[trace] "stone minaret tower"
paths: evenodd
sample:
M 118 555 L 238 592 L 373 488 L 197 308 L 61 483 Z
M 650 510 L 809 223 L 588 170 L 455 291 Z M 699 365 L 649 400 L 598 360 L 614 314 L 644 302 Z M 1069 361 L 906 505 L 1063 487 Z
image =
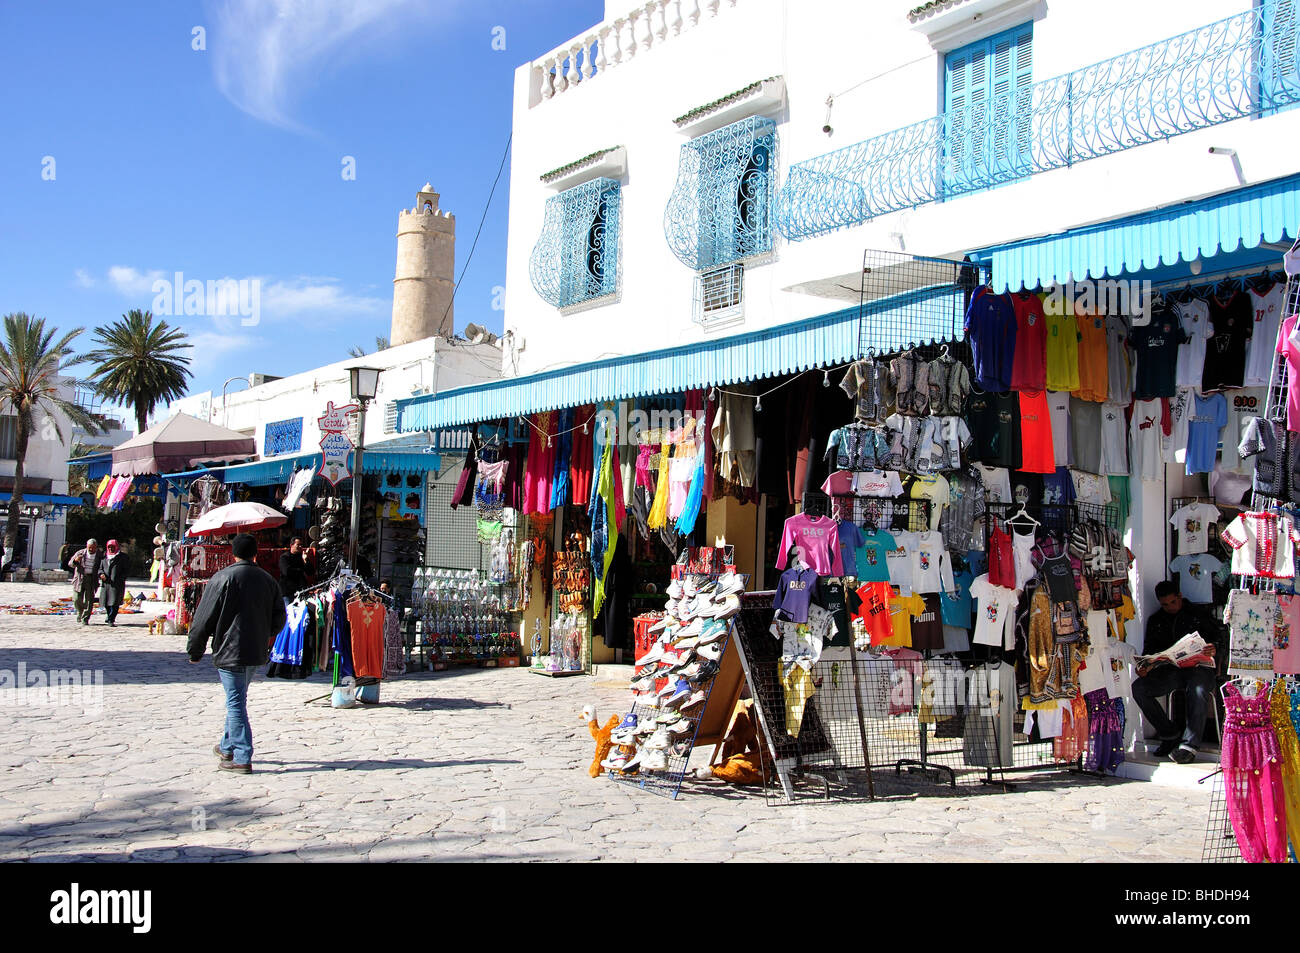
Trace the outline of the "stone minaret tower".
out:
M 454 285 L 455 218 L 452 214 L 439 210 L 439 196 L 427 182 L 417 196 L 416 207 L 400 212 L 399 221 L 390 344 L 394 346 L 435 336 L 451 337 L 454 326 L 454 315 L 450 307 Z

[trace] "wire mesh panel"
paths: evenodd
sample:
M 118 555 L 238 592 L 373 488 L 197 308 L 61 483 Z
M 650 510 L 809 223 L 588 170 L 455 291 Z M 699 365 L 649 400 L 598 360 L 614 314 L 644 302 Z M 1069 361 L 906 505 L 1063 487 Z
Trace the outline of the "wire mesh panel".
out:
M 1224 774 L 1217 770 L 1209 780 L 1203 779 L 1201 783 L 1211 783 L 1211 798 L 1201 861 L 1207 863 L 1242 863 L 1243 859 L 1237 844 L 1227 809 Z
M 964 317 L 969 294 L 980 284 L 980 268 L 973 263 L 914 256 L 901 252 L 866 249 L 863 259 L 860 295 L 859 353 L 868 353 L 868 349 L 888 353 L 934 342 L 962 340 Z
M 437 474 L 429 472 L 426 494 L 426 542 L 425 565 L 459 569 L 486 569 L 483 550 L 478 540 L 476 511 L 473 505 L 450 507 L 465 460 L 461 458 L 458 462 Z

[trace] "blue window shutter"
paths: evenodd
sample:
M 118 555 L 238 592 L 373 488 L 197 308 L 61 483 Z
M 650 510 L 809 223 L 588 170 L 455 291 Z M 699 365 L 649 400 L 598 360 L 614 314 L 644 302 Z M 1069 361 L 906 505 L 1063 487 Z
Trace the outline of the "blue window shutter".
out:
M 949 52 L 945 59 L 945 88 L 943 136 L 944 190 L 950 196 L 973 190 L 990 180 L 1009 180 L 1030 172 L 1032 84 L 1032 23 L 1028 23 Z
M 948 53 L 945 62 L 944 183 L 946 193 L 958 194 L 968 189 L 983 162 L 984 143 L 988 124 L 987 113 L 990 45 L 987 39 Z
M 1272 110 L 1300 101 L 1300 52 L 1297 48 L 1297 29 L 1300 25 L 1299 0 L 1261 0 L 1260 11 L 1259 89 L 1260 105 L 1263 110 Z
M 991 38 L 990 43 L 991 88 L 990 105 L 990 122 L 993 139 L 991 146 L 989 171 L 995 180 L 1005 180 L 1029 174 L 1032 82 L 1032 26 L 1027 24 Z

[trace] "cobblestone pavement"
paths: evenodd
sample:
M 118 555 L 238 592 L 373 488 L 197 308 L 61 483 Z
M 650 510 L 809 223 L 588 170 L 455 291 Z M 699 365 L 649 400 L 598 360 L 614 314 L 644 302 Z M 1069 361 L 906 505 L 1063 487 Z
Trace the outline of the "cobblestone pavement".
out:
M 515 669 L 418 674 L 384 684 L 381 706 L 341 711 L 307 701 L 329 689 L 321 675 L 300 683 L 259 678 L 249 691 L 257 770 L 248 777 L 219 773 L 211 750 L 223 721 L 223 702 L 210 657 L 190 666 L 179 636 L 149 636 L 143 615 L 119 617 L 119 628 L 77 626 L 70 617 L 0 616 L 0 860 L 660 860 L 1197 860 L 1200 853 L 1209 792 L 1158 787 L 1142 782 L 1059 781 L 1026 785 L 1014 792 L 887 802 L 768 806 L 760 794 L 711 782 L 689 781 L 677 802 L 587 775 L 593 745 L 579 712 L 593 702 L 602 721 L 624 702 L 627 694 L 580 677 L 554 680 Z M 102 706 L 92 695 L 54 706 L 34 700 L 4 677 L 25 664 L 27 673 L 73 669 L 103 671 Z M 56 586 L 3 585 L 0 604 L 43 603 L 67 590 Z

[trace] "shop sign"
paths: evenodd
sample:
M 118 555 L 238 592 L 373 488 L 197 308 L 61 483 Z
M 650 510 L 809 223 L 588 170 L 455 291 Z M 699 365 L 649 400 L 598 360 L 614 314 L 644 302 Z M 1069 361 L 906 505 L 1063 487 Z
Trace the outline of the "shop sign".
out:
M 331 400 L 327 405 L 324 415 L 318 418 L 319 429 L 323 434 L 327 432 L 344 432 L 348 431 L 350 424 L 349 418 L 359 410 L 359 405 L 354 403 L 336 407 Z
M 352 448 L 352 443 L 346 433 L 331 431 L 323 434 L 320 443 L 323 454 L 323 459 L 320 474 L 334 486 L 351 475 L 347 463 L 348 455 Z

